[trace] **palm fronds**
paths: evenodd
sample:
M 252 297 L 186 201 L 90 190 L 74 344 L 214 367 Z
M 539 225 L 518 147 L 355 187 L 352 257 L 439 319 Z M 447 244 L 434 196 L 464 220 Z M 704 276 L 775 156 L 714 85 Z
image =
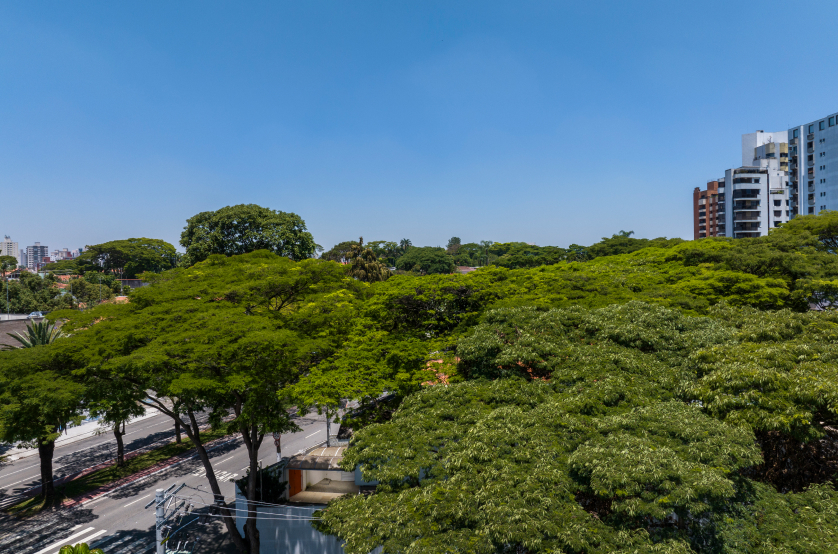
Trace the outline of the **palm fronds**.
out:
M 27 331 L 26 335 L 18 333 L 6 333 L 21 344 L 20 348 L 31 348 L 37 346 L 51 344 L 56 340 L 65 336 L 59 329 L 45 321 L 39 323 L 27 324 Z M 2 349 L 12 349 L 16 347 L 9 345 L 3 345 Z

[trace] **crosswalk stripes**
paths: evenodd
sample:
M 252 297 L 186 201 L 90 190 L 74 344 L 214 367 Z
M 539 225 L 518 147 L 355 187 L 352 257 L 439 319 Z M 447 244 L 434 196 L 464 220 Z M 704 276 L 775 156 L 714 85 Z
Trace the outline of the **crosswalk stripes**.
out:
M 49 526 L 55 525 L 57 519 L 51 518 L 37 526 L 24 529 L 16 533 L 4 536 L 0 541 L 0 547 L 18 541 L 24 537 Z

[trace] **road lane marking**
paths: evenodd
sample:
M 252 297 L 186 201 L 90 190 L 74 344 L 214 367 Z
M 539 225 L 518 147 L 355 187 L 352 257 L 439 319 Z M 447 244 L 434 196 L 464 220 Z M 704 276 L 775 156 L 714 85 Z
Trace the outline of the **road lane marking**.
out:
M 321 429 L 311 434 L 306 436 L 305 438 L 309 438 L 320 432 L 324 431 Z
M 12 472 L 6 474 L 0 475 L 0 478 L 9 476 L 16 473 L 37 467 L 39 467 L 35 465 L 31 466 L 29 466 L 25 468 Z
M 50 545 L 34 554 L 45 554 L 53 549 L 58 548 L 67 544 L 71 544 L 70 541 L 76 538 L 86 534 L 95 529 L 94 527 L 89 527 L 89 528 L 65 538 Z
M 125 508 L 142 500 L 151 496 L 150 494 L 145 496 L 144 496 L 123 506 L 123 508 Z
M 91 535 L 77 539 L 73 542 L 83 543 L 87 543 L 91 540 L 107 532 L 106 530 L 101 530 Z M 59 550 L 55 550 L 53 554 L 58 554 L 60 547 Z

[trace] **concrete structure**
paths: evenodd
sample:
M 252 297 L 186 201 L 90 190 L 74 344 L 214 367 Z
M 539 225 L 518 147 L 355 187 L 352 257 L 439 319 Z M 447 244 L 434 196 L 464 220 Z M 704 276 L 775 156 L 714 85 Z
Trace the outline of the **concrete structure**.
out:
M 788 132 L 790 139 L 790 153 L 789 179 L 792 192 L 794 213 L 802 215 L 816 214 L 824 210 L 838 210 L 838 114 L 832 114 L 814 121 L 791 128 Z
M 45 265 L 43 260 L 49 256 L 48 247 L 46 246 L 42 246 L 38 241 L 32 246 L 28 246 L 26 249 L 26 266 L 30 271 L 37 272 L 44 265 Z
M 321 445 L 267 467 L 263 471 L 281 475 L 281 480 L 288 483 L 284 496 L 288 504 L 270 506 L 263 504 L 258 505 L 257 527 L 260 538 L 260 553 L 325 554 L 343 554 L 342 542 L 335 537 L 321 533 L 310 526 L 315 511 L 324 509 L 329 501 L 347 494 L 358 494 L 365 490 L 371 491 L 377 483 L 363 482 L 359 467 L 348 473 L 339 468 L 346 446 L 326 447 Z M 236 526 L 242 534 L 247 515 L 247 502 L 236 485 L 235 493 Z M 382 552 L 380 547 L 374 550 L 372 554 Z
M 777 160 L 762 160 L 763 165 L 730 169 L 725 172 L 724 203 L 725 236 L 736 238 L 757 237 L 767 235 L 770 229 L 790 219 L 790 204 L 787 172 L 779 170 Z
M 725 236 L 724 203 L 724 190 L 725 182 L 723 178 L 712 181 L 709 181 L 705 190 L 695 187 L 693 195 L 694 227 L 694 239 L 719 236 Z M 720 197 L 722 201 L 719 203 Z
M 767 132 L 760 130 L 753 133 L 742 135 L 742 167 L 756 166 L 760 166 L 760 160 L 777 160 L 779 169 L 783 171 L 788 171 L 789 163 L 789 158 L 788 131 L 771 132 Z
M 51 257 L 52 261 L 58 261 L 72 259 L 75 257 L 73 252 L 66 248 L 59 250 L 54 250 Z
M 19 247 L 17 242 L 13 242 L 7 234 L 4 239 L 0 244 L 0 256 L 13 256 L 17 261 L 19 266 L 21 262 L 20 257 Z

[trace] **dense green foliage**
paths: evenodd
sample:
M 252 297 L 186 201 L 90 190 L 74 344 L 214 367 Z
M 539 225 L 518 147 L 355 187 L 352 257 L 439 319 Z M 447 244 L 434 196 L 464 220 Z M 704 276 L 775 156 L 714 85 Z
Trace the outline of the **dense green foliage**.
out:
M 422 275 L 429 274 L 441 274 L 450 273 L 454 268 L 454 263 L 452 258 L 448 255 L 444 249 L 437 247 L 410 247 L 406 253 L 397 259 L 396 264 L 396 268 L 403 271 L 411 271 Z
M 179 243 L 186 249 L 184 264 L 190 265 L 206 259 L 213 254 L 229 256 L 261 250 L 267 250 L 294 260 L 302 260 L 313 256 L 318 247 L 301 217 L 294 213 L 277 211 L 252 204 L 223 207 L 212 212 L 202 212 L 188 219 Z
M 55 287 L 57 281 L 54 275 L 48 274 L 43 278 L 36 274 L 21 270 L 19 279 L 12 279 L 2 282 L 2 289 L 0 289 L 0 312 L 6 313 L 7 309 L 11 313 L 28 313 L 34 311 L 48 311 L 70 307 L 72 299 L 60 289 Z M 8 306 L 6 302 L 8 292 Z
M 144 272 L 158 272 L 169 269 L 177 265 L 178 255 L 173 245 L 159 239 L 139 238 L 128 238 L 130 239 L 117 240 L 95 245 L 88 245 L 83 253 L 75 259 L 58 261 L 46 265 L 42 271 L 63 274 L 85 274 L 89 272 L 103 272 L 117 275 L 121 278 L 132 279 Z
M 473 332 L 460 340 L 456 350 L 464 383 L 426 388 L 407 397 L 390 422 L 359 430 L 345 460 L 345 468 L 360 464 L 365 477 L 381 482 L 374 497 L 349 497 L 331 504 L 319 526 L 347 541 L 347 552 L 367 552 L 379 544 L 388 552 L 450 551 L 453 546 L 465 552 L 495 552 L 518 548 L 528 552 L 823 552 L 838 548 L 838 540 L 830 526 L 813 526 L 812 521 L 838 512 L 838 496 L 830 483 L 838 468 L 808 478 L 802 492 L 784 494 L 769 486 L 771 465 L 784 465 L 787 479 L 798 469 L 761 451 L 755 434 L 777 431 L 822 438 L 830 426 L 838 425 L 838 381 L 834 364 L 823 362 L 817 373 L 793 370 L 773 353 L 805 337 L 816 360 L 834 349 L 838 320 L 833 314 L 798 314 L 718 307 L 707 317 L 687 317 L 679 311 L 635 302 L 592 310 L 576 307 L 564 309 L 506 308 L 489 311 Z M 731 379 L 739 363 L 696 369 L 696 361 L 723 358 L 737 351 L 752 367 Z M 759 375 L 777 386 L 762 390 L 744 378 Z M 746 391 L 758 391 L 759 397 L 740 397 Z
M 366 479 L 380 481 L 375 495 L 350 497 L 331 503 L 317 527 L 346 541 L 346 552 L 362 554 L 382 545 L 385 552 L 711 552 L 715 553 L 822 552 L 838 550 L 838 537 L 830 523 L 838 512 L 838 313 L 809 311 L 809 304 L 838 274 L 835 257 L 812 232 L 778 232 L 758 240 L 653 240 L 640 249 L 627 232 L 604 240 L 611 253 L 527 269 L 486 268 L 466 275 L 398 275 L 374 286 L 344 347 L 315 368 L 296 388 L 313 404 L 317 397 L 372 397 L 393 390 L 404 400 L 391 419 L 357 429 L 344 468 L 360 465 Z M 533 247 L 501 244 L 497 265 L 507 256 Z

